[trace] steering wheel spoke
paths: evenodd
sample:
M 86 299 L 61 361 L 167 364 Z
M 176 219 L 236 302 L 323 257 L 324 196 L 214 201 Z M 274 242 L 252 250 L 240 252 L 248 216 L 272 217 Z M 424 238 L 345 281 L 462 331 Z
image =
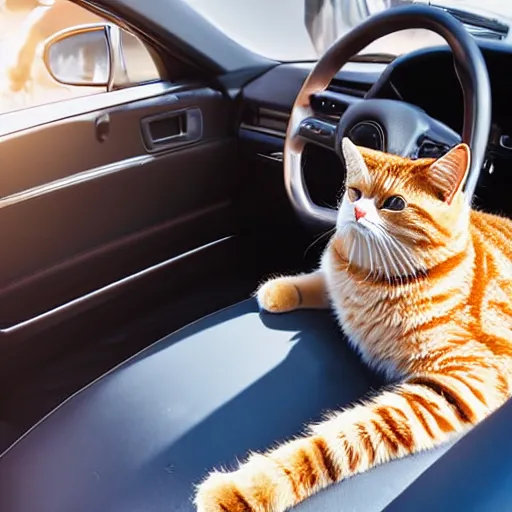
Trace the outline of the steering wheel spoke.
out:
M 336 151 L 337 128 L 337 124 L 331 121 L 320 119 L 314 116 L 304 118 L 304 120 L 299 123 L 298 134 L 305 142 L 313 143 L 331 150 Z

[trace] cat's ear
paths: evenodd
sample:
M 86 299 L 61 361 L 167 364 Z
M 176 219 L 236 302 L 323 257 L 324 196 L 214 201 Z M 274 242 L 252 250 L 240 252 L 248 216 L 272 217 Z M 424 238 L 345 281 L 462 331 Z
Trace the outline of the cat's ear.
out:
M 435 161 L 428 170 L 427 178 L 436 191 L 440 199 L 450 204 L 456 194 L 461 188 L 464 183 L 466 177 L 470 166 L 471 158 L 470 148 L 467 144 L 461 143 L 453 148 L 447 153 Z
M 342 150 L 346 171 L 346 178 L 353 181 L 369 181 L 370 179 L 368 168 L 360 151 L 346 136 L 342 140 Z

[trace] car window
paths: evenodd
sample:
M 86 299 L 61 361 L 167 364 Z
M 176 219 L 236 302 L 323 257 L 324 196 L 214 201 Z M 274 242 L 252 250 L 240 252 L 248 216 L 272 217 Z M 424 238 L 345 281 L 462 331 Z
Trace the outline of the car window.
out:
M 407 4 L 419 3 L 459 12 L 463 19 L 470 19 L 476 16 L 487 25 L 495 26 L 498 21 L 509 42 L 512 37 L 509 33 L 512 26 L 512 0 L 243 0 L 184 0 L 191 7 L 237 42 L 255 52 L 276 60 L 289 61 L 317 60 L 337 39 L 362 23 L 373 14 Z M 389 60 L 389 56 L 396 56 L 418 49 L 446 43 L 438 34 L 422 29 L 407 29 L 379 38 L 362 50 L 361 54 L 371 54 L 375 60 Z M 483 30 L 474 26 L 470 33 L 477 36 L 497 40 L 504 40 L 503 34 L 490 29 Z
M 45 63 L 44 54 L 45 42 L 63 30 L 76 28 L 84 25 L 109 23 L 107 21 L 68 0 L 5 0 L 0 8 L 0 113 L 107 91 L 107 85 L 93 85 L 89 82 L 83 82 L 79 85 L 67 83 L 59 83 L 49 71 Z M 161 79 L 160 71 L 162 67 L 155 56 L 139 38 L 122 29 L 120 30 L 121 54 L 125 75 L 121 85 L 128 86 Z M 74 43 L 80 45 L 80 39 L 76 39 Z
M 147 48 L 139 38 L 124 30 L 121 30 L 121 43 L 124 57 L 125 65 L 129 83 L 135 84 L 152 80 L 156 78 L 160 78 L 158 69 L 158 65 L 153 54 L 149 52 Z

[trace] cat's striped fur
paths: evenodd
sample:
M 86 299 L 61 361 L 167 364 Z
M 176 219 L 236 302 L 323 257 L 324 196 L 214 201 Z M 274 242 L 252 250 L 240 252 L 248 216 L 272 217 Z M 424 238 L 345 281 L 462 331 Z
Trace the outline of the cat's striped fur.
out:
M 469 166 L 469 148 L 461 144 L 439 160 L 409 160 L 356 147 L 345 139 L 343 146 L 347 169 L 346 192 L 340 205 L 337 229 L 325 251 L 320 269 L 312 274 L 278 278 L 265 283 L 258 291 L 260 306 L 272 312 L 283 312 L 302 307 L 334 307 L 344 332 L 368 364 L 386 373 L 396 383 L 364 402 L 335 413 L 321 423 L 310 427 L 303 436 L 264 453 L 251 455 L 234 473 L 213 472 L 200 486 L 195 500 L 200 512 L 284 511 L 331 484 L 384 462 L 433 447 L 470 428 L 509 398 L 512 367 L 512 221 L 471 210 L 460 189 Z M 382 208 L 387 197 L 400 194 L 407 206 L 399 211 Z M 364 209 L 364 216 L 355 221 L 355 207 Z

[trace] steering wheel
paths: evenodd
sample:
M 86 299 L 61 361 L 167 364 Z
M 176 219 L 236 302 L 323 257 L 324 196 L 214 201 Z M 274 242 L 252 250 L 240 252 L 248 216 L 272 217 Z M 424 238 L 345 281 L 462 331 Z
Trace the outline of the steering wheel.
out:
M 427 144 L 448 149 L 462 140 L 471 148 L 472 158 L 464 189 L 467 199 L 471 201 L 484 161 L 491 125 L 491 90 L 485 61 L 475 41 L 460 22 L 443 10 L 419 5 L 391 8 L 372 17 L 335 42 L 319 60 L 305 81 L 293 105 L 284 146 L 284 174 L 286 190 L 293 207 L 299 216 L 306 223 L 329 228 L 336 223 L 336 211 L 316 205 L 311 199 L 305 184 L 302 168 L 302 154 L 306 143 L 313 143 L 334 150 L 342 159 L 341 144 L 343 137 L 349 136 L 357 145 L 358 132 L 373 141 L 376 149 L 406 157 L 417 158 L 420 154 L 420 149 Z M 463 91 L 464 105 L 464 117 L 462 138 L 441 122 L 432 118 L 419 108 L 399 101 L 373 98 L 346 100 L 350 103 L 337 124 L 327 116 L 317 115 L 310 101 L 325 91 L 337 72 L 355 55 L 376 39 L 403 29 L 428 29 L 442 35 L 453 51 L 455 69 Z

